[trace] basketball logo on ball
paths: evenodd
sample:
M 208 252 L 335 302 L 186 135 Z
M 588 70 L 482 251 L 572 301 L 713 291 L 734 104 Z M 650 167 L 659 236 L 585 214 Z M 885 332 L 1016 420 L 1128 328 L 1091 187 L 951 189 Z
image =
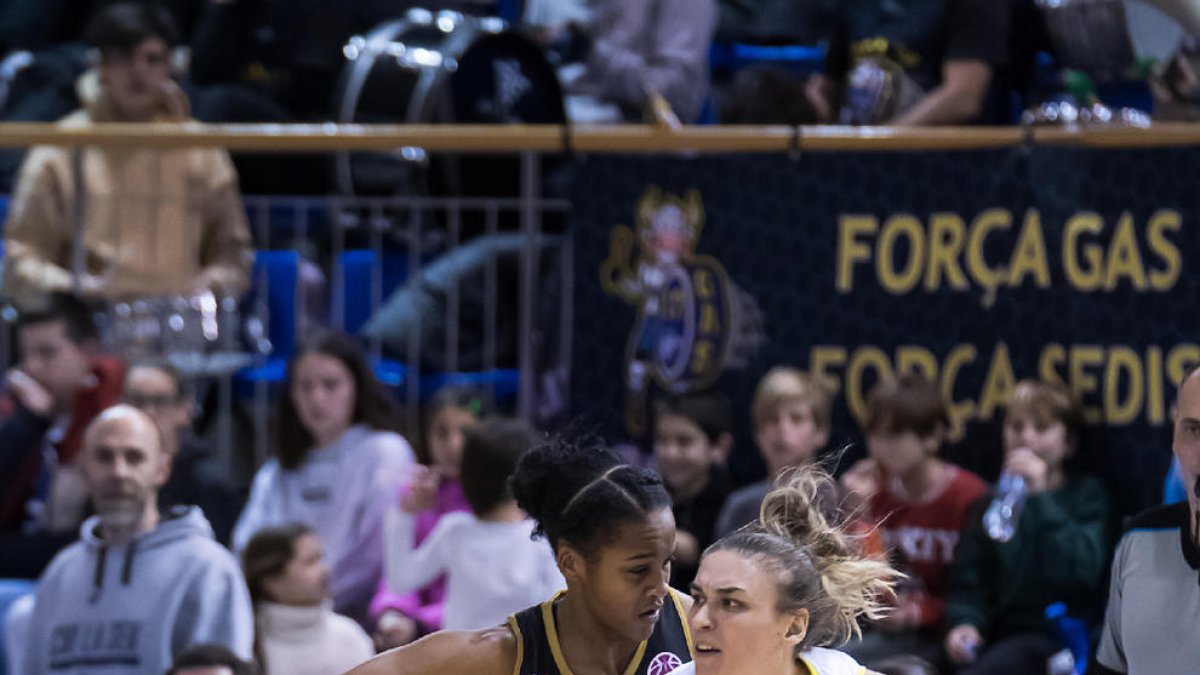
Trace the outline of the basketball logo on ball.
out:
M 682 661 L 676 654 L 668 652 L 664 652 L 658 654 L 651 659 L 647 669 L 647 675 L 666 675 L 675 669 L 683 665 Z

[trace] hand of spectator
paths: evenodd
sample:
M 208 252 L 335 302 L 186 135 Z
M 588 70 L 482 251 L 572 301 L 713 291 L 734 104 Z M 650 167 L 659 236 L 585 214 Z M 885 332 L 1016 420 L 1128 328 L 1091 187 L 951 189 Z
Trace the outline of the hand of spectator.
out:
M 1197 69 L 1199 63 L 1194 52 L 1185 42 L 1166 63 L 1159 66 L 1147 81 L 1154 98 L 1154 120 L 1185 121 L 1195 121 L 1200 115 L 1200 73 Z
M 189 282 L 187 290 L 190 297 L 197 297 L 213 292 L 211 280 L 206 275 L 200 275 Z
M 54 399 L 48 390 L 33 378 L 19 369 L 13 368 L 6 375 L 6 385 L 10 393 L 20 405 L 33 414 L 43 417 L 49 417 L 54 411 Z
M 78 288 L 77 292 L 81 299 L 88 301 L 92 301 L 102 299 L 108 287 L 108 278 L 83 272 L 78 279 Z
M 381 652 L 386 650 L 405 645 L 415 640 L 418 634 L 418 627 L 416 621 L 398 611 L 388 610 L 379 619 L 373 638 L 376 649 Z
M 676 547 L 674 556 L 677 561 L 682 564 L 691 565 L 696 562 L 700 554 L 699 547 L 699 543 L 695 535 L 681 528 L 677 528 L 675 541 Z
M 400 506 L 406 513 L 415 514 L 432 509 L 436 503 L 436 498 L 439 481 L 439 476 L 437 472 L 429 467 L 423 466 L 417 466 L 407 490 L 401 497 Z
M 805 79 L 804 91 L 816 115 L 818 123 L 828 124 L 837 122 L 834 110 L 834 101 L 836 97 L 834 91 L 834 84 L 829 78 L 821 74 L 814 74 Z
M 1049 469 L 1048 463 L 1031 450 L 1027 448 L 1018 448 L 1009 453 L 1004 466 L 1004 471 L 1025 478 L 1027 492 L 1040 492 L 1047 490 Z
M 851 511 L 857 510 L 864 507 L 879 489 L 880 479 L 880 474 L 877 462 L 872 459 L 864 459 L 858 461 L 842 475 L 840 481 L 847 494 L 847 505 Z
M 945 649 L 952 662 L 958 665 L 963 665 L 972 663 L 977 659 L 979 650 L 983 646 L 984 641 L 980 633 L 974 626 L 967 624 L 962 624 L 950 630 L 945 639 Z

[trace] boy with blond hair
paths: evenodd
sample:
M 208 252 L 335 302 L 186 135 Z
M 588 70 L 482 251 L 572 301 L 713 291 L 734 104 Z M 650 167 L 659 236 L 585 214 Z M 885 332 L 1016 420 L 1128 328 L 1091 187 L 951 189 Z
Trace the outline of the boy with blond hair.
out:
M 809 373 L 791 367 L 774 367 L 760 381 L 755 392 L 752 408 L 755 441 L 768 470 L 767 477 L 763 480 L 740 489 L 730 495 L 717 519 L 715 536 L 719 538 L 758 518 L 760 504 L 775 480 L 786 470 L 812 463 L 829 438 L 832 398 L 827 386 Z

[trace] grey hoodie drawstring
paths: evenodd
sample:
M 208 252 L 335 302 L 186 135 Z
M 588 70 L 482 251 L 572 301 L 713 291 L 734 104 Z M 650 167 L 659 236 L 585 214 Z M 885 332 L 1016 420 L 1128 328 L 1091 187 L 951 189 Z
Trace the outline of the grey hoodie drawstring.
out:
M 100 546 L 94 573 L 92 593 L 89 597 L 89 604 L 96 604 L 102 592 L 106 567 L 108 546 Z M 138 547 L 138 539 L 134 538 L 128 545 L 122 570 L 121 583 L 125 586 L 130 585 L 134 560 Z
M 128 586 L 130 583 L 134 557 L 137 551 L 138 545 L 138 539 L 134 538 L 130 543 L 127 548 L 125 561 L 123 566 L 122 575 L 122 585 Z
M 103 584 L 106 563 L 107 547 L 101 546 L 99 550 L 94 575 L 92 592 L 89 598 L 89 604 L 95 604 L 98 600 L 100 596 Z

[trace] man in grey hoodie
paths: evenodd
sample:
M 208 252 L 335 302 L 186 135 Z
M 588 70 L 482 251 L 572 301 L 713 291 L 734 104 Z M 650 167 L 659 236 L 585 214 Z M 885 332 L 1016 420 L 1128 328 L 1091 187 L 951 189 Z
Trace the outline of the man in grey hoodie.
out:
M 214 541 L 211 528 L 198 508 L 185 506 L 162 515 L 158 507 L 158 492 L 170 474 L 170 460 L 155 424 L 142 410 L 120 404 L 101 413 L 86 431 L 80 465 L 97 514 L 82 526 L 81 541 L 64 550 L 51 564 L 40 581 L 28 630 L 22 673 L 34 675 L 51 672 L 65 675 L 167 672 L 175 655 L 197 642 L 223 645 L 244 659 L 252 656 L 253 616 L 249 595 L 234 557 Z

